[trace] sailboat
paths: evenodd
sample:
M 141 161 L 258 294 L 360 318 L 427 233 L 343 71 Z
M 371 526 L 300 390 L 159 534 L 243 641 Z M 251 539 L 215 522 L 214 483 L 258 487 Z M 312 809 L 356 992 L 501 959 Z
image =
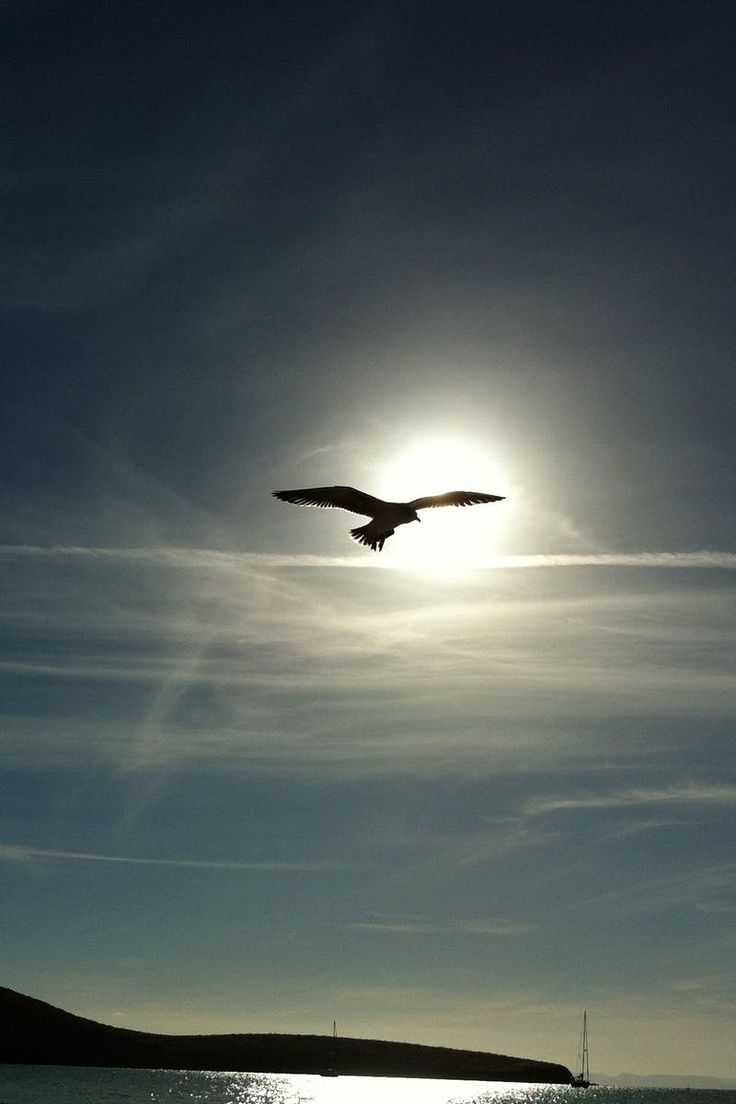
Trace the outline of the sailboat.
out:
M 587 1011 L 584 1011 L 581 1043 L 580 1050 L 578 1055 L 579 1061 L 580 1072 L 574 1075 L 571 1083 L 572 1087 L 588 1088 L 592 1083 L 590 1079 L 589 1059 L 587 1029 Z

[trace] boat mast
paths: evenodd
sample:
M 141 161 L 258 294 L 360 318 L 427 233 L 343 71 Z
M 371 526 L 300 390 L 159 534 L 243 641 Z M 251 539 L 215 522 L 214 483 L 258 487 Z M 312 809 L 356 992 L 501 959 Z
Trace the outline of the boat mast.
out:
M 587 1034 L 587 1010 L 584 1011 L 582 1042 L 582 1052 L 581 1075 L 583 1079 L 590 1080 L 589 1061 Z

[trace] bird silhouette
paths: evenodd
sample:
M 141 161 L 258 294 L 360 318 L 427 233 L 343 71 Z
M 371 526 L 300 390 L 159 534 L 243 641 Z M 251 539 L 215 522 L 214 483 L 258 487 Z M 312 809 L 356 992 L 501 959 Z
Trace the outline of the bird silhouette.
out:
M 372 519 L 365 525 L 350 530 L 351 536 L 358 542 L 380 552 L 386 541 L 399 525 L 422 520 L 418 517 L 417 510 L 447 506 L 464 506 L 501 501 L 505 497 L 481 492 L 463 491 L 451 491 L 439 495 L 420 497 L 407 502 L 387 502 L 349 486 L 334 486 L 276 491 L 271 494 L 279 500 L 299 505 L 323 508 L 337 508 L 367 516 Z

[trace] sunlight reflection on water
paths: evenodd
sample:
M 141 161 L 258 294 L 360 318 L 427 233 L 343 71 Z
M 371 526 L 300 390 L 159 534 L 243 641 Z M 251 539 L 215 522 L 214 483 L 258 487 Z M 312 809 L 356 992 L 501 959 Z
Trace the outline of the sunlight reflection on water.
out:
M 473 1081 L 355 1077 L 322 1077 L 315 1075 L 294 1075 L 185 1071 L 103 1069 L 72 1067 L 0 1066 L 0 1104 L 173 1104 L 378 1104 L 469 1104 L 473 1102 L 495 1104 L 561 1104 L 561 1097 L 568 1091 L 559 1087 Z
M 519 1083 L 359 1077 L 321 1077 L 314 1075 L 289 1075 L 185 1071 L 104 1069 L 70 1067 L 0 1066 L 0 1104 L 736 1104 L 736 1093 L 727 1091 L 597 1087 L 582 1091 L 564 1086 Z

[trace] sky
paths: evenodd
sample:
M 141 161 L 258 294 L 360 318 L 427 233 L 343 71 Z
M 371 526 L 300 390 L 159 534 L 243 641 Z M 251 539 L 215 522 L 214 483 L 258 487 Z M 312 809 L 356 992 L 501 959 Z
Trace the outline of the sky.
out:
M 342 3 L 8 0 L 0 6 L 0 331 L 2 338 L 0 581 L 2 984 L 86 1016 L 142 1030 L 337 1032 L 489 1050 L 574 1064 L 583 1008 L 588 1010 L 593 1069 L 736 1077 L 736 771 L 734 756 L 734 343 L 735 7 L 727 3 L 351 0 Z M 499 504 L 427 512 L 374 553 L 349 540 L 356 514 L 299 508 L 270 497 L 273 490 L 336 484 L 397 500 L 461 488 L 506 496 Z

